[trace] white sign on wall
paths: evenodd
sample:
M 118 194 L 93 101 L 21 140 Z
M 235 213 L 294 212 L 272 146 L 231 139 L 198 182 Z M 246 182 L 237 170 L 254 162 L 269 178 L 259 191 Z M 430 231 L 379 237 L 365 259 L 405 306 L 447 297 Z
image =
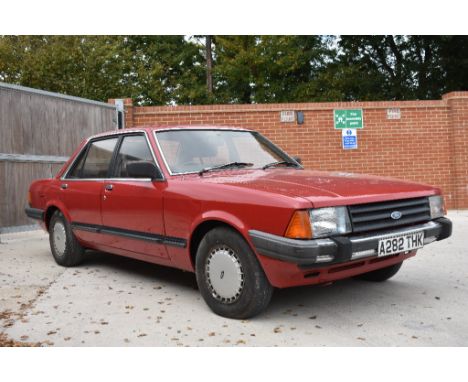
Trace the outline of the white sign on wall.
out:
M 387 109 L 387 119 L 401 119 L 401 112 L 400 108 L 391 108 Z
M 295 122 L 295 111 L 291 111 L 293 110 L 289 111 L 281 111 L 280 114 L 280 122 Z
M 357 130 L 355 129 L 342 129 L 342 143 L 343 149 L 347 150 L 352 149 L 357 149 L 358 147 L 357 134 Z

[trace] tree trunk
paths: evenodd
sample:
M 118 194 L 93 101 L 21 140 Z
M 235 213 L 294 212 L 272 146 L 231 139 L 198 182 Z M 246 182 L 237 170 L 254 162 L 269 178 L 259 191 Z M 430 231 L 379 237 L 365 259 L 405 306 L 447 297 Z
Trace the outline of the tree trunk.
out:
M 205 37 L 206 41 L 206 64 L 207 76 L 206 80 L 207 90 L 208 96 L 211 97 L 213 93 L 213 88 L 212 69 L 213 65 L 212 50 L 212 38 L 209 34 Z

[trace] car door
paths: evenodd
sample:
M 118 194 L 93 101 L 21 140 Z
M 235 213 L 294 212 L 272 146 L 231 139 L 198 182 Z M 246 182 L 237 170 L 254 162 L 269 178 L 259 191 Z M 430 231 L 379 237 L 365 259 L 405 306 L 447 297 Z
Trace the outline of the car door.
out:
M 90 141 L 81 152 L 66 174 L 61 180 L 60 189 L 60 197 L 66 208 L 69 214 L 73 229 L 77 237 L 82 240 L 94 243 L 99 242 L 100 235 L 96 233 L 98 228 L 102 224 L 101 217 L 101 194 L 104 183 L 104 179 L 109 176 L 110 166 L 114 153 L 119 138 L 114 136 Z
M 150 162 L 158 166 L 145 133 L 133 133 L 122 136 L 117 148 L 117 152 L 113 161 L 111 179 L 107 179 L 102 186 L 101 198 L 102 234 L 106 235 L 106 245 L 124 250 L 160 258 L 169 258 L 164 243 L 163 200 L 162 196 L 166 183 L 161 175 L 161 179 L 131 178 L 127 172 L 127 164 L 136 161 L 143 161 Z

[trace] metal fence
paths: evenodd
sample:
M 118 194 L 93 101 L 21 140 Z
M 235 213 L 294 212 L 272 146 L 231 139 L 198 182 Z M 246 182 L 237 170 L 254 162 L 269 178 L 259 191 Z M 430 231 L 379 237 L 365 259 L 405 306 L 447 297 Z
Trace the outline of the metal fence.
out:
M 24 214 L 29 184 L 35 179 L 53 177 L 83 139 L 91 135 L 117 128 L 118 119 L 115 105 L 8 84 L 0 83 L 0 231 L 10 231 L 14 226 L 16 230 L 33 223 Z

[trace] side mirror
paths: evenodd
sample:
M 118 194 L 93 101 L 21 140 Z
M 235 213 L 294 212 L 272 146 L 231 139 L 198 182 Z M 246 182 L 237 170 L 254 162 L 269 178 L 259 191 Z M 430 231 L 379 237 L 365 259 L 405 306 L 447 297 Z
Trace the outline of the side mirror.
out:
M 133 162 L 127 163 L 126 167 L 128 176 L 132 178 L 143 178 L 158 179 L 163 177 L 160 171 L 153 163 L 144 161 L 137 161 Z
M 302 161 L 300 157 L 298 156 L 293 156 L 292 158 L 297 162 L 300 164 L 302 164 Z

